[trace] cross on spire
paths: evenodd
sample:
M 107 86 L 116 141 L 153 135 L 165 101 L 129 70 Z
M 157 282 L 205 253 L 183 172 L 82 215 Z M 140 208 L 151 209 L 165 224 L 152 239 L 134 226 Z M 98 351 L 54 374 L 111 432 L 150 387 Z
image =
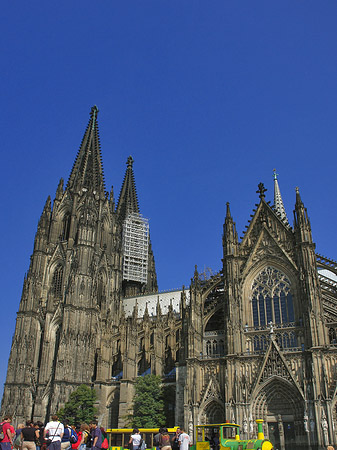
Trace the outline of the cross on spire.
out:
M 128 157 L 128 158 L 126 163 L 128 168 L 132 168 L 134 160 L 131 155 Z
M 264 193 L 268 190 L 264 187 L 264 183 L 260 182 L 258 185 L 258 190 L 255 192 L 259 194 L 259 198 L 261 199 L 265 198 L 265 194 Z

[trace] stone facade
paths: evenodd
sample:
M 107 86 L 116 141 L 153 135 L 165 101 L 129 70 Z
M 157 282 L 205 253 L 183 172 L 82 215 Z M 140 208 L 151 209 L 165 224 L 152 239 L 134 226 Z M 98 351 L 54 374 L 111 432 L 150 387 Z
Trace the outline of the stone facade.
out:
M 132 403 L 134 381 L 139 376 L 151 372 L 162 376 L 166 391 L 170 425 L 183 424 L 193 435 L 193 425 L 229 421 L 241 423 L 244 438 L 255 434 L 255 418 L 265 419 L 265 432 L 279 448 L 323 448 L 330 442 L 336 444 L 337 408 L 337 282 L 337 263 L 316 254 L 309 219 L 297 189 L 293 228 L 288 223 L 275 174 L 275 197 L 273 206 L 266 202 L 264 186 L 259 184 L 259 200 L 244 237 L 239 240 L 228 204 L 223 231 L 223 251 L 222 268 L 219 273 L 207 276 L 196 269 L 188 289 L 158 294 L 154 258 L 150 242 L 147 253 L 147 282 L 126 279 L 123 275 L 123 225 L 130 214 L 139 214 L 133 169 L 133 159 L 129 158 L 121 192 L 116 207 L 112 189 L 110 195 L 105 189 L 98 134 L 97 111 L 94 107 L 66 187 L 61 179 L 53 202 L 48 198 L 39 222 L 29 269 L 25 279 L 9 361 L 1 413 L 13 413 L 18 421 L 31 417 L 44 421 L 64 404 L 73 390 L 82 383 L 92 386 L 98 394 L 99 419 L 104 427 L 120 426 Z

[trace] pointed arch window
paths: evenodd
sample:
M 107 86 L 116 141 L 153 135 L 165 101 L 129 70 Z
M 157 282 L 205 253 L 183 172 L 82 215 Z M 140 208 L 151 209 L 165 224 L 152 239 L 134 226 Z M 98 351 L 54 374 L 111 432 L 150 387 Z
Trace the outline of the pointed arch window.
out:
M 62 294 L 62 290 L 63 274 L 63 268 L 62 264 L 58 264 L 54 271 L 52 281 L 51 290 L 55 297 L 61 298 Z
M 254 327 L 266 327 L 269 322 L 276 324 L 284 324 L 294 322 L 294 317 L 293 298 L 291 292 L 291 284 L 289 278 L 279 270 L 273 267 L 269 266 L 260 272 L 253 282 L 252 287 L 252 311 Z
M 70 213 L 66 213 L 63 219 L 62 226 L 61 240 L 63 241 L 68 240 L 70 232 L 71 218 L 71 217 Z

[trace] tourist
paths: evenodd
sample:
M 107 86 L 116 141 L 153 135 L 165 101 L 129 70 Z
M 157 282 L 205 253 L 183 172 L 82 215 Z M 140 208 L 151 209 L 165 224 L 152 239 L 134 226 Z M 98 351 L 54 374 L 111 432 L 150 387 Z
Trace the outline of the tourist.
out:
M 102 435 L 102 443 L 101 448 L 105 450 L 108 449 L 109 446 L 108 441 L 108 437 L 106 432 L 104 428 L 102 427 L 100 427 L 100 428 Z
M 180 427 L 179 429 L 178 427 L 174 435 L 171 439 L 171 444 L 172 450 L 179 450 L 179 437 L 181 433 Z
M 168 429 L 165 427 L 162 432 L 160 438 L 159 446 L 161 450 L 170 450 L 171 448 L 170 435 L 169 437 Z
M 133 431 L 132 435 L 130 436 L 129 445 L 130 450 L 137 450 L 140 448 L 141 442 L 141 436 L 138 428 L 134 428 Z
M 61 450 L 61 440 L 63 436 L 64 432 L 64 428 L 63 424 L 58 421 L 58 417 L 57 415 L 53 415 L 52 417 L 51 415 L 51 421 L 46 424 L 44 431 L 44 437 L 46 438 L 48 434 L 47 442 L 47 446 L 48 450 Z
M 191 445 L 191 440 L 189 436 L 185 431 L 184 428 L 181 428 L 181 433 L 179 437 L 180 449 L 181 450 L 188 450 L 190 445 Z
M 6 416 L 5 416 L 2 423 L 3 425 L 3 431 L 4 437 L 0 443 L 1 449 L 2 450 L 11 450 L 11 449 L 13 445 L 13 437 L 15 436 L 15 432 L 14 428 L 11 424 L 12 417 L 8 415 Z
M 159 429 L 157 434 L 155 436 L 154 434 L 153 440 L 153 444 L 155 448 L 156 446 L 156 450 L 159 450 L 159 443 L 161 434 L 163 430 L 163 427 L 159 427 L 161 428 Z
M 92 448 L 93 450 L 97 449 L 101 449 L 102 441 L 102 434 L 100 429 L 98 426 L 98 422 L 95 420 L 90 423 L 90 427 L 92 440 Z
M 34 425 L 36 430 L 40 431 L 39 432 L 39 436 L 37 440 L 36 441 L 36 450 L 40 450 L 41 448 L 44 444 L 44 440 L 43 436 L 44 426 L 42 422 L 41 421 L 37 421 Z
M 34 443 L 38 440 L 39 436 L 39 430 L 36 429 L 33 422 L 29 421 L 26 422 L 26 427 L 21 430 L 22 446 L 22 450 L 26 449 L 29 450 L 36 450 L 36 443 Z
M 85 423 L 81 424 L 79 432 L 78 437 L 80 443 L 78 449 L 81 450 L 86 450 L 88 439 L 88 438 L 90 435 L 90 430 L 89 426 Z
M 15 435 L 13 439 L 13 448 L 18 449 L 16 450 L 21 450 L 22 446 L 22 439 L 21 432 L 24 427 L 25 429 L 25 424 L 21 423 L 19 424 L 18 424 L 16 429 L 15 431 Z
M 61 450 L 70 450 L 71 448 L 70 438 L 71 434 L 71 428 L 69 425 L 69 420 L 67 419 L 63 420 L 64 432 L 62 439 L 61 440 Z

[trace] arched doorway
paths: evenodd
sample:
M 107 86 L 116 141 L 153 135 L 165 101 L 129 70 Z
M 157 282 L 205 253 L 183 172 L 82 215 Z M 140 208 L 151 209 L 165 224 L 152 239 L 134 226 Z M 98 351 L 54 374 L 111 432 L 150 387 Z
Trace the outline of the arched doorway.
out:
M 277 376 L 274 376 L 261 386 L 253 402 L 253 413 L 256 419 L 260 418 L 266 420 L 266 427 L 265 431 L 270 440 L 273 442 L 274 447 L 283 450 L 300 448 L 307 443 L 303 422 L 304 410 L 304 402 L 300 393 L 293 384 Z
M 211 401 L 211 402 L 207 404 L 204 408 L 203 414 L 202 415 L 203 419 L 203 423 L 208 424 L 224 423 L 224 408 L 219 403 L 215 401 Z

